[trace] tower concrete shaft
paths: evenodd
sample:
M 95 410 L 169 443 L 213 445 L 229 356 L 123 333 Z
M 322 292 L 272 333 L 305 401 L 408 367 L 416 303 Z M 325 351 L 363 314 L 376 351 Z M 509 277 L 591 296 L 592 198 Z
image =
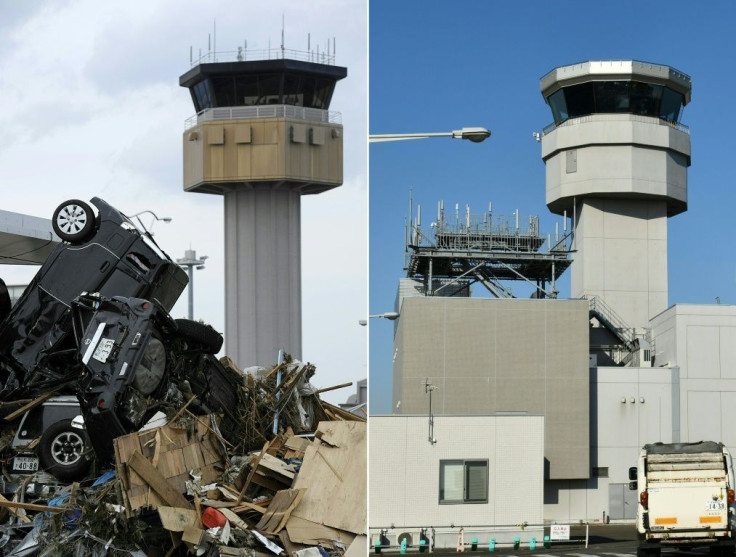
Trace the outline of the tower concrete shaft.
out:
M 256 187 L 252 189 L 239 189 L 225 193 L 225 288 L 226 300 L 238 300 L 226 308 L 225 340 L 229 357 L 243 365 L 268 365 L 274 363 L 279 349 L 284 349 L 297 359 L 301 359 L 301 274 L 300 193 L 289 190 Z
M 180 77 L 180 84 L 190 90 L 197 115 L 189 121 L 183 139 L 184 161 L 184 190 L 224 195 L 225 221 L 225 337 L 227 354 L 241 367 L 274 365 L 280 349 L 301 359 L 301 280 L 300 195 L 320 193 L 343 184 L 341 115 L 328 110 L 336 82 L 347 75 L 346 68 L 308 61 L 281 58 L 268 60 L 200 63 Z
M 541 79 L 542 94 L 552 110 L 555 122 L 543 130 L 542 157 L 546 166 L 546 192 L 548 209 L 572 217 L 574 234 L 571 297 L 599 296 L 631 327 L 644 328 L 649 326 L 650 319 L 668 307 L 667 244 L 667 218 L 687 209 L 687 168 L 690 164 L 690 131 L 678 122 L 682 108 L 690 99 L 691 86 L 689 77 L 669 67 L 632 61 L 590 62 L 557 68 Z

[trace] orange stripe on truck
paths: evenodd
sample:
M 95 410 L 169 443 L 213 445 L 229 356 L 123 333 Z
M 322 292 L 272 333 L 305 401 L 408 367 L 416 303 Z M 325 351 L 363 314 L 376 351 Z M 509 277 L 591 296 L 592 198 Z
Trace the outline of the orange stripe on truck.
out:
M 700 524 L 705 523 L 718 523 L 722 521 L 724 519 L 720 516 L 703 516 L 699 517 L 699 519 Z
M 678 520 L 677 521 L 677 517 L 665 517 L 661 518 L 656 518 L 655 520 L 655 524 L 657 525 L 672 524 L 677 524 Z M 701 517 L 701 519 L 703 518 L 707 518 L 705 517 Z

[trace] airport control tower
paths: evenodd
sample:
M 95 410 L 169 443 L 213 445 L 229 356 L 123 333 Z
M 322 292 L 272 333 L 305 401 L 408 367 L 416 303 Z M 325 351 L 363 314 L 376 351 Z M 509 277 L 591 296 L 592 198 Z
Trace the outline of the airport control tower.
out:
M 541 93 L 552 110 L 554 122 L 543 131 L 542 156 L 546 166 L 546 202 L 552 212 L 572 216 L 574 232 L 571 297 L 599 296 L 632 328 L 648 328 L 650 319 L 668 307 L 667 256 L 667 218 L 687 210 L 687 169 L 690 165 L 690 131 L 680 123 L 682 109 L 691 99 L 691 77 L 670 67 L 634 61 L 591 61 L 557 68 L 541 78 Z
M 183 138 L 185 191 L 224 195 L 225 249 L 225 337 L 227 354 L 241 367 L 274 364 L 279 348 L 301 359 L 301 312 L 300 197 L 305 194 L 317 194 L 341 185 L 343 180 L 343 132 L 340 114 L 328 110 L 337 81 L 346 77 L 348 69 L 334 65 L 334 57 L 282 49 L 258 55 L 241 51 L 226 62 L 224 56 L 211 53 L 180 77 L 180 85 L 189 89 L 197 114 L 189 121 Z

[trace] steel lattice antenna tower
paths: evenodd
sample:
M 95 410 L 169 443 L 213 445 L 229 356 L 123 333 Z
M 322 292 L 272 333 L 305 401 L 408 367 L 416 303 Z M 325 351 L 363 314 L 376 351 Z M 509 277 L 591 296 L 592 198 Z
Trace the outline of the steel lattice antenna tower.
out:
M 206 62 L 199 61 L 180 78 L 180 85 L 189 88 L 197 115 L 189 121 L 183 139 L 185 191 L 224 195 L 225 253 L 225 337 L 227 354 L 240 366 L 272 366 L 280 349 L 301 359 L 301 262 L 300 195 L 320 193 L 341 185 L 343 180 L 343 135 L 340 114 L 328 111 L 336 82 L 347 76 L 347 68 L 332 65 L 334 57 L 301 53 L 281 49 L 267 54 L 278 54 L 278 59 L 244 60 L 252 54 L 240 50 L 235 61 L 218 61 L 218 56 L 210 53 Z

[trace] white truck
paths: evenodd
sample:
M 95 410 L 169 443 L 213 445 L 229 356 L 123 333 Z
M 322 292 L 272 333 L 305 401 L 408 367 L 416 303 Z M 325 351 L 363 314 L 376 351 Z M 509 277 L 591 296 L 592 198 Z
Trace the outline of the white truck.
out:
M 630 487 L 639 491 L 637 519 L 637 529 L 639 540 L 638 557 L 658 557 L 663 546 L 681 548 L 710 547 L 710 554 L 732 557 L 734 553 L 735 510 L 734 501 L 734 474 L 730 452 L 722 443 L 708 441 L 695 443 L 649 444 L 644 446 L 640 454 L 637 467 L 629 469 Z

